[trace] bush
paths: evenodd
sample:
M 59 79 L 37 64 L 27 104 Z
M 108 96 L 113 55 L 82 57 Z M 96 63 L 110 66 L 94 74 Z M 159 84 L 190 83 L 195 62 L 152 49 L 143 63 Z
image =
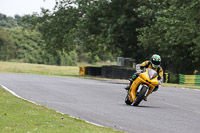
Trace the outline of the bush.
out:
M 168 72 L 169 76 L 169 83 L 179 83 L 179 74 L 171 73 L 173 72 Z

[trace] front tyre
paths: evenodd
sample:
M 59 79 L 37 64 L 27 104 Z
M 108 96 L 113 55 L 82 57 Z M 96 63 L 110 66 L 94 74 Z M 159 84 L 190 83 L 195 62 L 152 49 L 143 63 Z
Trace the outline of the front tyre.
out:
M 139 104 L 143 99 L 148 88 L 145 86 L 143 86 L 140 91 L 133 104 L 134 106 L 138 106 Z

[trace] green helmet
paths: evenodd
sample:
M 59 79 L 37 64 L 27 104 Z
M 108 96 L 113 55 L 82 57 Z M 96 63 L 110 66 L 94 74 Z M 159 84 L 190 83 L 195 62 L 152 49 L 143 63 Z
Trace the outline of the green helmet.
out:
M 161 62 L 161 57 L 159 55 L 155 54 L 151 57 L 150 61 L 152 65 L 153 68 L 158 68 L 160 66 Z

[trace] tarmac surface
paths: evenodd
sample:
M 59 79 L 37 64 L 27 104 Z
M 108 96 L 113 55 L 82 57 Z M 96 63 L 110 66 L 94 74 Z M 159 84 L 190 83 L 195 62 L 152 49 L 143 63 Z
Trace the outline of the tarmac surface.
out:
M 83 79 L 79 78 L 63 77 L 57 77 L 36 75 L 24 74 L 0 74 L 0 84 L 6 87 L 14 92 L 18 95 L 26 99 L 53 109 L 71 116 L 107 127 L 127 132 L 134 133 L 142 132 L 143 133 L 200 133 L 200 91 L 181 88 L 159 87 L 158 91 L 150 95 L 147 102 L 142 101 L 138 107 L 130 106 L 126 105 L 124 101 L 127 92 L 123 89 L 128 83 L 128 81 L 106 80 Z

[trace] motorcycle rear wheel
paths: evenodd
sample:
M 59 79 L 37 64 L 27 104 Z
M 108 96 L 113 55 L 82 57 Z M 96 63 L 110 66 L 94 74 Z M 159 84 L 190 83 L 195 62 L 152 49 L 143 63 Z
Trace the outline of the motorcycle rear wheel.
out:
M 143 99 L 148 88 L 145 86 L 143 86 L 140 91 L 133 104 L 134 106 L 138 106 L 139 104 Z

